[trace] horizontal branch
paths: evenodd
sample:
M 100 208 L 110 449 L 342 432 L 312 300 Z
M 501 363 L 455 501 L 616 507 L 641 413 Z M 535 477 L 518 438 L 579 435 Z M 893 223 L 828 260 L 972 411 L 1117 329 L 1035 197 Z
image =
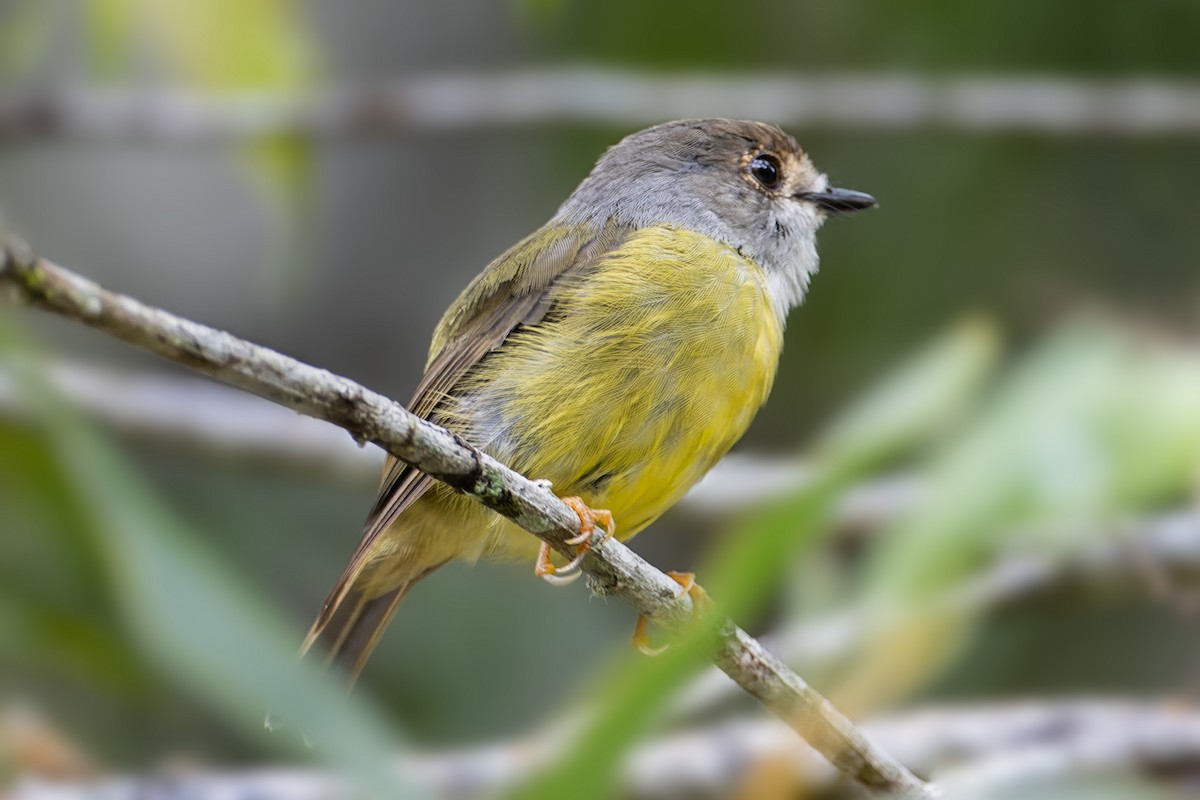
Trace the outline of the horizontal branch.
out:
M 1052 777 L 1087 777 L 1092 774 L 1178 772 L 1185 767 L 1200 768 L 1200 715 L 1195 708 L 1143 701 L 1069 700 L 923 709 L 863 724 L 864 731 L 923 771 L 943 779 L 956 790 L 950 797 L 1019 797 L 1022 783 Z M 812 752 L 789 747 L 790 730 L 771 719 L 732 719 L 646 741 L 637 748 L 622 768 L 621 794 L 650 800 L 683 796 L 732 797 L 757 767 L 771 762 L 780 796 L 804 797 L 829 786 L 837 774 Z M 197 771 L 165 780 L 154 775 L 53 782 L 27 773 L 11 790 L 9 800 L 121 800 L 151 796 L 163 800 L 199 797 L 253 797 L 265 800 L 339 800 L 351 792 L 332 775 L 315 771 L 277 768 L 224 772 Z M 536 740 L 510 741 L 449 751 L 405 755 L 397 761 L 396 769 L 437 796 L 494 797 L 520 780 L 531 768 L 554 758 L 557 735 L 541 735 Z
M 574 552 L 567 540 L 579 534 L 579 517 L 544 485 L 524 477 L 449 432 L 411 414 L 400 405 L 349 380 L 113 292 L 34 255 L 24 243 L 7 239 L 0 250 L 0 280 L 10 284 L 19 300 L 78 321 L 245 390 L 346 429 L 357 441 L 375 443 L 396 457 L 483 503 L 570 557 Z M 818 693 L 729 620 L 722 621 L 714 660 L 730 677 L 798 731 L 841 772 L 868 787 L 901 797 L 924 798 L 936 796 L 936 792 L 861 734 Z M 687 593 L 681 593 L 677 583 L 616 540 L 607 540 L 597 531 L 582 566 L 597 590 L 618 596 L 666 630 L 678 632 L 691 621 L 695 609 Z
M 926 719 L 930 744 L 939 747 L 947 766 L 934 772 L 950 797 L 1021 797 L 1030 786 L 1045 787 L 1048 781 L 1083 779 L 1082 786 L 1096 787 L 1095 778 L 1110 779 L 1115 774 L 1174 776 L 1191 786 L 1200 772 L 1200 717 L 1195 706 L 1174 699 L 1157 702 L 1107 702 L 1096 700 L 1058 705 L 1030 703 L 1013 707 L 1008 717 L 968 719 L 955 732 L 940 712 L 932 712 Z M 978 744 L 989 744 L 1004 740 L 1005 746 L 991 751 L 978 749 Z M 902 744 L 896 741 L 897 752 L 904 752 Z M 881 731 L 880 738 L 891 743 Z
M 238 462 L 249 462 L 304 474 L 335 476 L 359 486 L 378 479 L 385 455 L 375 447 L 360 447 L 339 428 L 208 380 L 131 369 L 103 368 L 82 363 L 57 361 L 43 365 L 43 372 L 56 393 L 95 421 L 131 440 L 170 446 L 177 450 Z M 30 414 L 21 393 L 8 376 L 0 373 L 0 419 L 18 420 Z
M 231 388 L 199 378 L 59 361 L 43 365 L 43 373 L 55 392 L 93 420 L 130 439 L 220 459 L 266 465 L 295 472 L 335 477 L 361 486 L 378 479 L 385 455 L 377 448 L 359 447 L 342 429 Z M 18 420 L 30 414 L 22 395 L 9 376 L 0 373 L 0 417 Z
M 671 118 L 717 115 L 771 120 L 788 126 L 896 130 L 932 128 L 980 132 L 1030 132 L 1054 135 L 1194 135 L 1200 132 L 1200 83 L 1163 80 L 1088 80 L 1056 76 L 1006 77 L 982 75 L 946 78 L 898 74 L 857 75 L 646 73 L 578 67 L 561 69 L 405 77 L 370 86 L 328 88 L 304 94 L 256 93 L 206 94 L 175 88 L 111 89 L 74 87 L 0 96 L 0 137 L 32 136 L 105 141 L 148 141 L 164 143 L 225 142 L 257 137 L 283 135 L 322 138 L 569 123 L 637 127 Z

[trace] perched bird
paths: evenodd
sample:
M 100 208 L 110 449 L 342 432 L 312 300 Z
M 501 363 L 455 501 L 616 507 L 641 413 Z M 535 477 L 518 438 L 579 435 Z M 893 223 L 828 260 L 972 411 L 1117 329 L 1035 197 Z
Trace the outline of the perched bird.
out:
M 490 263 L 447 310 L 434 334 L 426 369 L 408 408 L 449 429 L 530 478 L 546 479 L 580 515 L 584 535 L 598 523 L 625 540 L 645 528 L 681 498 L 740 438 L 772 388 L 787 311 L 801 302 L 818 263 L 814 236 L 827 215 L 875 206 L 874 197 L 832 187 L 790 136 L 771 124 L 720 119 L 674 121 L 634 133 L 609 149 L 549 222 Z M 343 668 L 353 683 L 399 604 L 415 583 L 449 561 L 498 555 L 537 558 L 535 572 L 553 581 L 575 573 L 579 560 L 556 570 L 546 546 L 507 520 L 399 461 L 389 459 L 361 542 L 303 642 Z

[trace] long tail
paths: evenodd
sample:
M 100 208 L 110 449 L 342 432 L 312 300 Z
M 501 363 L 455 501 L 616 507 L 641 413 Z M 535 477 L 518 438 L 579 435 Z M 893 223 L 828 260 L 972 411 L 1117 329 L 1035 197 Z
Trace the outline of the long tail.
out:
M 353 686 L 401 602 L 415 584 L 432 571 L 435 567 L 381 595 L 370 596 L 365 593 L 361 573 L 344 583 L 340 582 L 327 599 L 321 613 L 311 627 L 301 647 L 301 656 L 320 656 L 327 666 L 333 666 L 345 674 L 348 686 Z

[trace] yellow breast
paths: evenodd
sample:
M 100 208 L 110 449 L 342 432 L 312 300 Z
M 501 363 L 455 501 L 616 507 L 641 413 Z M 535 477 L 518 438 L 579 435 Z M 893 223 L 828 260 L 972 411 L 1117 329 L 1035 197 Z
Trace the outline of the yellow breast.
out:
M 730 248 L 691 231 L 652 228 L 641 230 L 586 271 L 561 281 L 554 291 L 554 307 L 562 310 L 535 326 L 517 331 L 468 378 L 456 416 L 467 423 L 466 437 L 529 477 L 550 479 L 559 495 L 580 495 L 590 506 L 612 510 L 622 539 L 636 534 L 672 505 L 739 440 L 771 389 L 782 339 L 782 322 L 772 307 L 762 269 Z M 487 549 L 536 544 L 526 533 L 518 536 L 496 535 Z M 506 526 L 496 522 L 498 535 Z

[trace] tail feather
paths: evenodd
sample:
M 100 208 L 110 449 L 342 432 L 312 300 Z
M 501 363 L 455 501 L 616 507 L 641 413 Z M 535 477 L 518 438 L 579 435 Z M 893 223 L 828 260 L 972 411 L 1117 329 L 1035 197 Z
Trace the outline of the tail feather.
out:
M 333 666 L 346 676 L 348 686 L 352 686 L 375 648 L 396 610 L 415 582 L 411 580 L 380 596 L 369 598 L 360 591 L 351 590 L 320 628 L 315 624 L 308 634 L 302 647 L 301 654 L 306 656 L 312 650 L 323 659 L 326 666 Z
M 323 659 L 325 665 L 334 667 L 345 675 L 348 687 L 352 687 L 379 641 L 401 602 L 419 580 L 434 571 L 436 565 L 381 595 L 370 595 L 366 593 L 361 573 L 355 574 L 352 579 L 335 587 L 305 638 L 300 650 L 301 656 L 318 655 Z

